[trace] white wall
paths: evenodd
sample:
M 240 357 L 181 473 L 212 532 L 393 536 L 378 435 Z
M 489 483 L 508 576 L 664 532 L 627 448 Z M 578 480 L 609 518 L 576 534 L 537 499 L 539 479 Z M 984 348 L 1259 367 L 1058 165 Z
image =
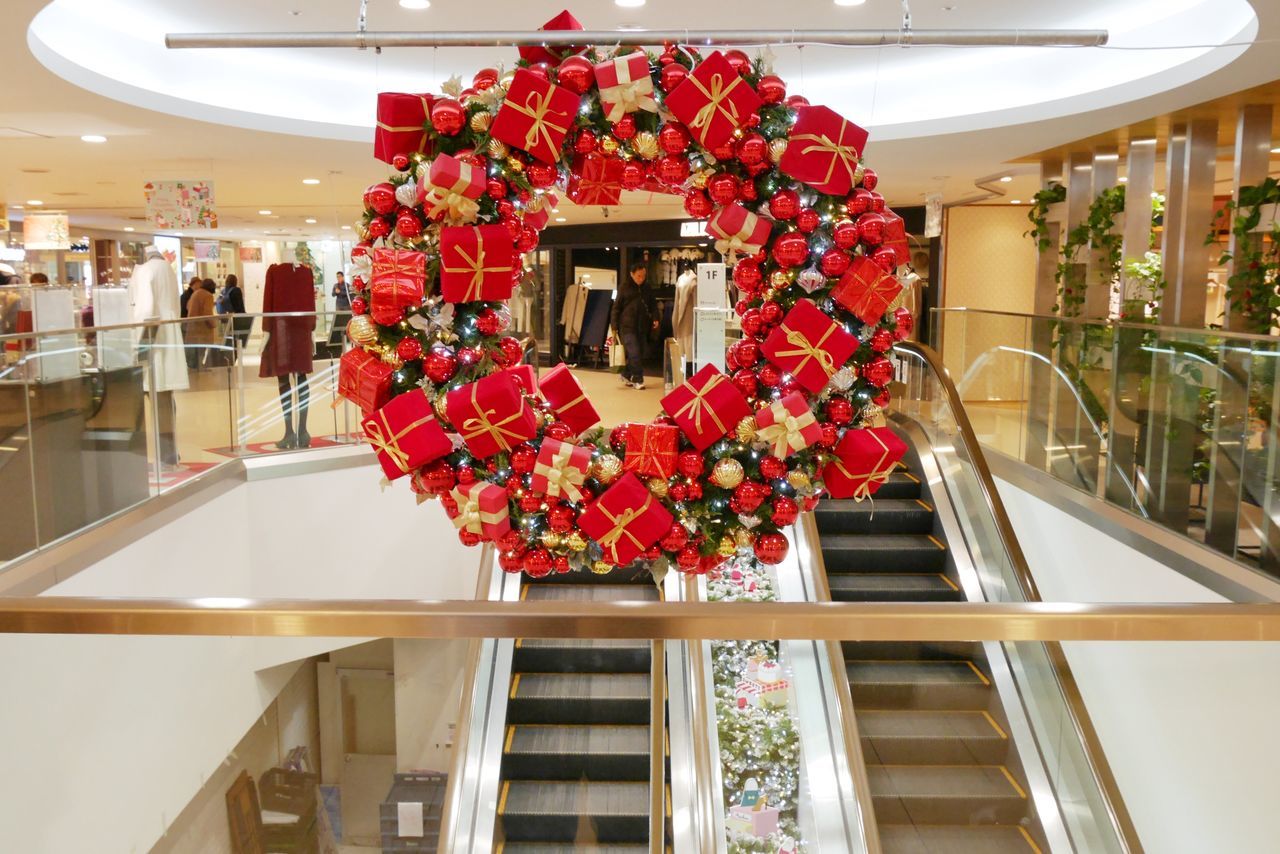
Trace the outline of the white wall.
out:
M 1162 854 L 1275 851 L 1280 834 L 1280 726 L 1275 722 L 1280 705 L 1280 643 L 1146 643 L 1088 642 L 1063 645 L 1146 851 Z M 1045 602 L 1223 602 L 1223 598 L 1019 488 L 999 480 L 999 489 Z
M 427 770 L 449 772 L 469 644 L 468 640 L 398 639 L 394 643 L 397 772 L 406 772 Z
M 131 852 L 148 850 L 276 696 L 290 673 L 265 668 L 357 642 L 352 639 L 38 636 L 0 635 L 0 681 L 5 693 L 0 712 L 0 851 L 59 854 L 65 851 Z M 248 483 L 134 543 L 49 591 L 49 595 L 147 597 L 472 598 L 480 551 L 462 547 L 440 506 L 416 505 L 405 483 L 381 493 L 378 468 L 371 466 Z

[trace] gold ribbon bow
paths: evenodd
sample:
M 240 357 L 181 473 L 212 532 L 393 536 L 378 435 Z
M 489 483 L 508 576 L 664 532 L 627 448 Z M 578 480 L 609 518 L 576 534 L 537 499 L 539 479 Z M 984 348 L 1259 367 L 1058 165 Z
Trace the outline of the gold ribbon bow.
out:
M 722 74 L 713 74 L 710 79 L 710 89 L 695 75 L 691 75 L 687 78 L 709 101 L 698 110 L 688 127 L 699 130 L 699 141 L 706 147 L 706 139 L 716 113 L 722 114 L 736 130 L 739 124 L 739 114 L 735 103 L 729 99 L 726 110 L 725 102 L 733 89 L 743 82 L 741 77 L 734 73 L 732 82 L 726 86 Z
M 555 161 L 560 159 L 559 146 L 549 130 L 554 129 L 563 135 L 568 133 L 567 123 L 571 118 L 568 113 L 552 109 L 550 104 L 554 93 L 550 88 L 541 95 L 535 91 L 529 93 L 523 105 L 508 99 L 504 105 L 534 120 L 526 134 L 523 148 L 531 153 L 538 143 L 540 137 L 549 149 Z M 566 125 L 558 125 L 546 118 L 548 113 L 563 116 L 566 121 Z
M 413 132 L 421 133 L 421 137 L 415 150 L 419 153 L 425 153 L 430 140 L 429 135 L 425 128 L 425 120 L 430 112 L 430 106 L 428 100 L 425 96 L 419 95 L 418 97 L 421 103 L 423 110 L 424 121 L 418 125 L 400 126 L 393 126 L 380 121 L 376 123 L 378 129 L 392 133 Z
M 799 363 L 788 372 L 794 375 L 798 375 L 811 359 L 816 360 L 828 379 L 837 371 L 831 354 L 821 348 L 823 344 L 835 331 L 835 325 L 828 327 L 819 339 L 811 343 L 799 330 L 787 329 L 785 336 L 787 342 L 797 349 L 789 350 L 780 350 L 775 353 L 775 357 L 803 357 Z
M 859 478 L 863 478 L 862 482 L 858 482 L 852 497 L 859 502 L 872 496 L 871 484 L 885 484 L 892 473 L 893 467 L 881 470 L 890 453 L 887 446 L 877 433 L 872 430 L 868 430 L 868 434 L 882 449 L 881 455 L 873 467 L 871 472 L 862 474 L 854 474 L 848 470 L 841 458 L 835 457 L 831 464 L 835 466 L 840 472 L 852 481 L 857 482 Z
M 450 186 L 431 185 L 423 200 L 428 209 L 434 211 L 443 209 L 448 217 L 457 222 L 473 222 L 478 217 L 480 203 L 464 194 L 471 187 L 475 167 L 459 162 L 460 172 L 457 180 Z
M 808 445 L 802 434 L 805 429 L 817 423 L 812 411 L 807 409 L 799 415 L 792 414 L 782 403 L 773 403 L 769 408 L 773 415 L 774 422 L 770 425 L 757 430 L 757 437 L 763 441 L 773 443 L 772 454 L 779 458 L 784 458 L 793 451 L 803 450 Z
M 444 271 L 453 274 L 462 274 L 471 273 L 472 276 L 464 292 L 464 298 L 458 302 L 468 302 L 480 299 L 485 273 L 510 271 L 510 266 L 484 266 L 485 256 L 483 236 L 477 231 L 476 255 L 473 257 L 461 244 L 453 247 L 456 253 L 465 262 L 466 266 L 454 267 L 444 266 Z
M 672 418 L 691 416 L 694 422 L 695 432 L 703 433 L 701 419 L 704 412 L 709 415 L 716 425 L 722 435 L 729 431 L 714 409 L 706 399 L 707 395 L 721 384 L 726 381 L 724 375 L 718 373 L 711 376 L 701 389 L 693 392 L 691 398 L 672 414 Z
M 450 494 L 457 506 L 458 512 L 452 521 L 456 529 L 464 529 L 474 534 L 483 535 L 485 524 L 497 524 L 507 517 L 509 512 L 505 506 L 499 511 L 486 513 L 481 511 L 479 501 L 482 491 L 491 486 L 484 483 L 474 483 L 465 491 L 460 487 L 455 487 Z
M 556 497 L 562 493 L 571 500 L 576 502 L 582 500 L 582 493 L 578 487 L 584 483 L 586 472 L 569 465 L 573 454 L 577 447 L 566 442 L 562 442 L 553 455 L 549 463 L 537 462 L 532 473 L 546 480 L 545 496 Z
M 501 450 L 508 451 L 516 444 L 523 441 L 527 436 L 508 430 L 502 426 L 521 418 L 522 408 L 499 421 L 491 422 L 489 417 L 497 413 L 494 409 L 482 410 L 477 399 L 477 389 L 473 383 L 471 397 L 471 405 L 478 414 L 463 421 L 461 428 L 464 440 L 468 442 L 488 434 Z
M 859 153 L 856 148 L 834 141 L 824 133 L 820 134 L 803 134 L 791 136 L 792 144 L 803 140 L 812 142 L 799 150 L 800 154 L 805 155 L 817 152 L 832 154 L 826 174 L 820 183 L 825 184 L 830 181 L 837 165 L 842 165 L 849 175 L 851 185 L 856 185 L 857 181 L 855 175 Z M 843 118 L 838 138 L 842 142 L 849 122 Z
M 654 90 L 646 58 L 643 76 L 633 80 L 630 74 L 629 60 L 635 57 L 635 53 L 629 56 L 616 58 L 613 62 L 618 81 L 616 85 L 602 88 L 599 93 L 602 102 L 609 104 L 609 110 L 606 117 L 609 122 L 616 122 L 626 113 L 642 110 L 658 113 L 658 106 L 652 95 Z
M 609 511 L 601 502 L 597 502 L 596 506 L 605 517 L 609 520 L 613 527 L 597 541 L 603 549 L 610 550 L 616 562 L 616 546 L 623 536 L 630 539 L 638 550 L 643 551 L 646 546 L 627 528 L 635 519 L 641 517 L 648 509 L 652 503 L 652 494 L 646 492 L 645 502 L 638 508 L 628 508 L 616 515 Z
M 402 472 L 409 473 L 409 455 L 396 444 L 412 431 L 434 420 L 434 416 L 429 414 L 408 425 L 392 435 L 388 435 L 392 429 L 387 421 L 384 413 L 380 410 L 365 425 L 365 430 L 370 442 L 376 450 L 386 454 Z

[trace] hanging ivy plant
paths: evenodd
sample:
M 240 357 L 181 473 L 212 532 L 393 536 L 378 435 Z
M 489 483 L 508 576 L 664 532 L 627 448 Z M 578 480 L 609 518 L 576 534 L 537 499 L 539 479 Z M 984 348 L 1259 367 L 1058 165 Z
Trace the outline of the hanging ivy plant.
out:
M 1037 192 L 1032 198 L 1032 205 L 1027 218 L 1032 224 L 1032 228 L 1024 234 L 1036 241 L 1038 251 L 1044 252 L 1051 248 L 1050 233 L 1047 221 L 1048 210 L 1052 205 L 1066 201 L 1066 188 L 1063 184 L 1056 182 L 1051 182 L 1048 187 Z
M 1238 200 L 1228 201 L 1221 216 L 1229 219 L 1236 252 L 1223 252 L 1219 263 L 1225 265 L 1235 260 L 1234 270 L 1227 282 L 1227 300 L 1232 309 L 1243 313 L 1248 331 L 1268 335 L 1280 311 L 1280 299 L 1276 292 L 1277 273 L 1280 269 L 1280 223 L 1274 222 L 1266 234 L 1257 232 L 1265 208 L 1280 205 L 1280 180 L 1268 177 L 1261 185 L 1240 187 Z M 1205 240 L 1209 245 L 1217 239 L 1217 224 Z
M 1119 185 L 1103 191 L 1090 206 L 1086 220 L 1069 231 L 1055 277 L 1059 287 L 1059 304 L 1054 308 L 1069 316 L 1077 316 L 1085 300 L 1085 282 L 1078 278 L 1079 251 L 1088 245 L 1104 253 L 1103 262 L 1107 271 L 1105 281 L 1112 282 L 1119 278 L 1122 259 L 1122 235 L 1114 230 L 1115 219 L 1125 208 L 1125 186 Z

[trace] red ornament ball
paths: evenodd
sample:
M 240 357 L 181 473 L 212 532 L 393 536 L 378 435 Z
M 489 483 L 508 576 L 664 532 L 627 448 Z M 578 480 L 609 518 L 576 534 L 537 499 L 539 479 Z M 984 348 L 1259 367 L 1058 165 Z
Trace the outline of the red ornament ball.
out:
M 409 158 L 405 155 L 401 153 L 393 155 L 392 164 L 393 168 L 401 172 L 405 171 L 409 168 L 410 162 Z
M 869 342 L 871 349 L 878 354 L 882 354 L 888 351 L 893 347 L 894 341 L 894 336 L 891 331 L 883 327 L 879 327 L 873 332 Z
M 544 435 L 549 438 L 559 441 L 567 441 L 573 434 L 573 430 L 568 424 L 562 421 L 554 421 L 545 428 Z
M 546 516 L 548 526 L 553 532 L 566 533 L 572 530 L 575 518 L 574 508 L 564 503 L 559 503 L 548 509 Z
M 805 263 L 809 256 L 809 248 L 806 236 L 798 232 L 788 232 L 777 238 L 772 246 L 772 254 L 775 261 L 780 265 L 786 267 L 797 267 Z
M 485 308 L 476 314 L 476 326 L 477 330 L 481 335 L 488 336 L 494 335 L 499 331 L 501 323 L 500 319 L 496 311 L 491 308 Z
M 857 222 L 860 240 L 869 246 L 877 246 L 883 242 L 886 223 L 884 215 L 872 211 L 861 215 Z
M 664 92 L 669 93 L 673 90 L 685 80 L 688 74 L 688 69 L 674 61 L 664 66 L 660 74 L 660 85 Z
M 524 355 L 524 349 L 519 339 L 511 336 L 505 336 L 497 342 L 505 355 L 509 364 L 519 364 L 523 361 Z
M 737 146 L 737 157 L 747 166 L 763 165 L 766 161 L 768 156 L 768 141 L 758 133 L 750 133 L 743 137 Z
M 575 55 L 567 58 L 560 64 L 557 73 L 557 84 L 579 95 L 584 94 L 589 90 L 594 80 L 594 68 L 590 62 L 583 57 Z
M 677 567 L 682 571 L 688 573 L 696 573 L 701 561 L 701 556 L 696 545 L 686 545 L 678 551 L 676 559 Z
M 883 388 L 891 381 L 893 374 L 893 365 L 887 358 L 878 355 L 862 366 L 859 373 L 868 382 L 877 387 Z
M 367 301 L 362 297 L 356 297 L 351 300 L 351 310 L 354 315 L 363 315 L 368 311 Z
M 798 517 L 799 507 L 795 500 L 786 496 L 779 496 L 772 501 L 771 512 L 771 520 L 775 526 L 784 527 L 793 524 Z
M 524 568 L 524 562 L 525 554 L 523 549 L 510 549 L 499 552 L 499 564 L 503 571 L 512 574 L 519 574 Z
M 683 525 L 677 523 L 672 525 L 668 532 L 663 536 L 659 542 L 660 547 L 665 551 L 672 552 L 679 552 L 688 542 L 689 537 L 688 532 Z
M 456 472 L 458 483 L 466 485 L 473 484 L 477 478 L 474 467 L 470 465 L 461 465 L 457 467 Z M 512 532 L 517 534 L 518 537 L 518 532 Z
M 485 68 L 480 70 L 474 75 L 472 84 L 475 89 L 479 91 L 485 91 L 498 83 L 499 79 L 499 75 L 497 69 L 493 68 Z
M 682 125 L 674 123 L 667 123 L 660 130 L 658 134 L 659 145 L 666 154 L 679 154 L 684 152 L 688 147 L 691 141 L 690 135 L 687 129 Z
M 515 208 L 514 202 L 507 198 L 503 198 L 498 200 L 495 207 L 501 219 L 505 222 L 514 218 Z
M 527 70 L 532 73 L 540 79 L 546 81 L 550 81 L 550 72 L 551 68 L 548 62 L 543 61 L 528 66 Z
M 543 189 L 551 187 L 558 178 L 558 171 L 554 165 L 537 161 L 528 166 L 525 171 L 526 176 L 533 187 Z
M 541 508 L 543 500 L 541 496 L 536 495 L 531 492 L 526 492 L 519 500 L 519 506 L 522 512 L 527 513 L 537 513 Z
M 438 385 L 446 382 L 456 374 L 458 364 L 458 358 L 444 350 L 434 349 L 428 353 L 424 361 L 424 373 L 430 381 Z
M 872 399 L 872 403 L 882 408 L 888 407 L 891 397 L 889 390 L 885 389 L 880 392 L 877 396 Z
M 758 336 L 763 330 L 765 326 L 763 316 L 758 308 L 748 308 L 741 316 L 741 326 L 744 333 L 749 336 Z
M 896 252 L 892 249 L 886 246 L 882 246 L 871 253 L 871 258 L 882 270 L 888 274 L 892 274 L 896 271 L 898 264 L 898 257 Z
M 438 494 L 446 492 L 454 487 L 456 480 L 455 471 L 448 461 L 442 458 L 427 464 L 419 470 L 418 477 L 423 487 L 432 494 Z
M 464 128 L 466 121 L 466 112 L 458 101 L 450 98 L 446 98 L 435 101 L 431 106 L 430 111 L 431 123 L 437 133 L 446 136 L 456 136 Z
M 373 210 L 378 215 L 388 215 L 399 206 L 395 196 L 395 187 L 387 181 L 369 187 L 364 194 L 364 201 L 366 208 Z
M 459 364 L 471 366 L 478 363 L 482 357 L 483 351 L 476 347 L 462 347 L 457 349 L 456 354 Z
M 792 95 L 785 98 L 784 102 L 786 106 L 793 109 L 797 109 L 801 107 L 805 107 L 810 105 L 808 99 L 800 95 Z
M 853 407 L 849 400 L 839 397 L 834 397 L 828 400 L 826 407 L 826 419 L 839 427 L 847 424 L 852 420 L 853 414 Z
M 401 236 L 407 238 L 411 238 L 419 236 L 423 230 L 422 222 L 416 214 L 409 209 L 398 214 L 396 222 L 396 232 Z
M 819 264 L 822 273 L 829 278 L 837 278 L 844 274 L 851 264 L 851 258 L 846 252 L 838 248 L 833 247 L 824 253 Z
M 478 544 L 482 541 L 482 536 L 467 529 L 461 529 L 458 533 L 459 541 L 465 546 L 472 547 Z
M 645 167 L 641 162 L 632 160 L 625 162 L 623 168 L 621 176 L 621 183 L 624 189 L 631 190 L 639 189 L 644 183 L 647 177 L 647 173 Z
M 749 56 L 744 52 L 738 49 L 732 49 L 723 53 L 724 57 L 737 74 L 744 75 L 751 71 L 752 65 Z
M 612 429 L 610 433 L 609 442 L 612 449 L 616 452 L 621 452 L 625 450 L 628 424 L 619 424 Z
M 515 248 L 518 253 L 526 253 L 532 251 L 537 248 L 539 241 L 539 231 L 531 226 L 523 226 L 515 239 Z
M 688 160 L 683 155 L 669 154 L 659 158 L 656 162 L 656 175 L 662 182 L 673 186 L 682 184 L 690 175 L 690 166 Z
M 702 455 L 699 452 L 692 450 L 681 451 L 677 458 L 677 471 L 681 474 L 687 477 L 698 477 L 702 472 L 704 463 Z
M 909 309 L 905 307 L 900 307 L 894 311 L 895 332 L 894 335 L 896 340 L 901 341 L 909 337 L 914 329 L 914 318 Z M 354 300 L 352 304 L 354 309 Z
M 783 189 L 775 193 L 769 200 L 769 210 L 772 217 L 778 220 L 790 220 L 798 216 L 800 203 L 799 196 L 793 189 Z
M 759 466 L 762 477 L 769 480 L 774 480 L 785 476 L 787 472 L 787 466 L 784 460 L 772 455 L 767 455 L 760 460 Z
M 845 206 L 849 216 L 856 217 L 872 209 L 873 198 L 870 192 L 863 188 L 855 188 L 847 198 Z
M 744 368 L 735 372 L 732 377 L 732 382 L 745 397 L 750 398 L 757 396 L 759 386 L 759 382 L 754 372 L 748 369 Z
M 528 551 L 524 558 L 524 572 L 533 578 L 541 578 L 550 574 L 552 567 L 552 557 L 549 551 L 540 548 Z
M 774 300 L 766 300 L 760 305 L 760 310 L 762 321 L 767 325 L 772 326 L 781 322 L 785 314 L 781 304 Z
M 564 555 L 557 555 L 553 557 L 553 569 L 556 574 L 568 574 L 571 570 L 571 566 L 568 557 Z
M 613 123 L 611 130 L 613 136 L 620 141 L 626 141 L 634 138 L 637 132 L 637 127 L 634 115 L 627 113 L 617 121 Z
M 775 75 L 764 75 L 760 80 L 756 88 L 757 92 L 765 105 L 774 105 L 782 103 L 786 96 L 786 84 L 781 78 Z
M 510 456 L 510 464 L 513 471 L 521 475 L 530 474 L 534 469 L 538 453 L 534 448 L 526 444 L 522 444 L 511 451 Z
M 506 199 L 509 189 L 507 183 L 503 178 L 497 177 L 492 177 L 487 180 L 486 185 L 486 194 L 492 199 L 497 200 Z
M 722 171 L 711 177 L 707 183 L 707 191 L 711 199 L 716 205 L 725 206 L 735 201 L 738 196 L 740 183 L 736 176 Z
M 732 139 L 710 150 L 713 156 L 719 163 L 727 163 L 735 158 L 736 154 L 735 144 Z
M 769 565 L 775 565 L 781 563 L 785 558 L 789 549 L 789 544 L 786 536 L 779 533 L 765 533 L 756 537 L 754 544 L 754 551 L 757 558 L 763 563 Z
M 855 247 L 858 242 L 858 228 L 855 222 L 848 220 L 843 220 L 836 224 L 832 231 L 832 239 L 836 247 L 845 250 L 849 250 Z
M 771 364 L 766 364 L 761 367 L 757 373 L 758 381 L 763 385 L 771 388 L 777 386 L 781 380 L 781 372 L 777 367 Z
M 713 203 L 704 191 L 695 189 L 690 191 L 685 197 L 684 208 L 687 214 L 694 219 L 703 219 L 709 217 L 713 209 Z
M 741 259 L 735 265 L 733 271 L 733 281 L 739 289 L 750 292 L 757 290 L 763 279 L 763 273 L 759 265 L 748 259 Z
M 397 356 L 404 361 L 410 361 L 418 359 L 421 355 L 423 350 L 421 343 L 415 338 L 411 337 L 405 337 L 398 342 L 396 348 Z
M 739 193 L 741 200 L 749 202 L 758 200 L 758 191 L 753 180 L 742 181 L 740 186 Z
M 389 235 L 393 229 L 391 225 L 386 219 L 378 217 L 371 220 L 367 226 L 367 230 L 371 238 L 376 239 L 383 238 Z
M 574 147 L 576 152 L 582 154 L 590 153 L 596 149 L 598 140 L 594 132 L 588 129 L 584 129 L 580 131 L 575 139 Z
M 690 482 L 686 485 L 687 490 L 688 500 L 693 501 L 697 501 L 701 499 L 703 495 L 702 487 L 700 482 L 695 480 Z
M 688 496 L 687 486 L 681 483 L 678 483 L 668 486 L 668 496 L 671 501 L 677 503 L 685 501 Z
M 808 234 L 816 230 L 820 223 L 821 218 L 817 212 L 810 208 L 802 208 L 796 215 L 796 225 L 802 233 Z
M 862 187 L 869 191 L 874 191 L 878 183 L 878 175 L 873 169 L 865 167 L 862 180 Z
M 735 362 L 742 367 L 749 368 L 754 366 L 760 361 L 760 345 L 753 339 L 741 339 L 732 346 Z
M 821 437 L 816 444 L 820 447 L 825 448 L 833 448 L 838 440 L 838 429 L 835 424 L 826 421 L 820 423 Z

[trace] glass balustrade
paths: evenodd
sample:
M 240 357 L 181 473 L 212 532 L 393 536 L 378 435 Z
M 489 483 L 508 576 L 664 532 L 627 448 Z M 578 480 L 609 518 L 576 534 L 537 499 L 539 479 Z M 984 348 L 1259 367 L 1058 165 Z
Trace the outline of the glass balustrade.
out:
M 1275 380 L 1280 341 L 1272 337 L 1123 323 L 1097 322 L 963 309 L 940 311 L 937 325 L 940 348 L 983 444 L 1137 515 L 1274 576 L 1280 573 L 1280 506 L 1277 502 L 1280 456 L 1275 427 L 1280 398 Z

